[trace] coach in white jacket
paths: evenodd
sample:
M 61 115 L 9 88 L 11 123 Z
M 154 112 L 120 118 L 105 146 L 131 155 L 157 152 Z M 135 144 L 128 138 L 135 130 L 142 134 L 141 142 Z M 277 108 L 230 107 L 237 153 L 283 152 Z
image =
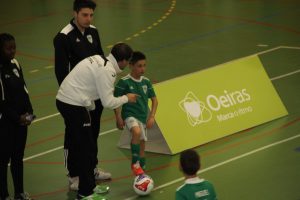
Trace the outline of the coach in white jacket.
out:
M 94 101 L 100 98 L 103 106 L 107 108 L 114 109 L 128 102 L 136 102 L 137 95 L 132 93 L 119 97 L 113 97 L 114 84 L 117 73 L 121 72 L 128 64 L 130 58 L 133 50 L 126 43 L 118 43 L 112 48 L 111 52 L 107 58 L 96 55 L 86 58 L 77 64 L 74 68 L 63 81 L 58 91 L 56 98 L 56 104 L 59 111 L 63 117 L 67 131 L 70 135 L 68 143 L 70 144 L 70 148 L 68 152 L 69 156 L 74 158 L 78 162 L 79 182 L 79 188 L 77 198 L 81 199 L 93 194 L 93 190 L 95 188 L 94 166 L 93 159 L 95 156 L 94 151 L 97 147 L 92 135 L 91 125 L 91 121 L 88 110 L 92 110 L 95 109 Z

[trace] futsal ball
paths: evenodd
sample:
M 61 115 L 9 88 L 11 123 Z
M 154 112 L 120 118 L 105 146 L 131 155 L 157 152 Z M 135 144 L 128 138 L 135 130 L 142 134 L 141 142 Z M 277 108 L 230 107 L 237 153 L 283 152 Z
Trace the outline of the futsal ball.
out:
M 149 176 L 145 174 L 143 174 L 135 177 L 133 184 L 133 188 L 134 190 L 137 194 L 142 196 L 147 195 L 152 191 L 154 186 L 154 182 L 152 178 Z

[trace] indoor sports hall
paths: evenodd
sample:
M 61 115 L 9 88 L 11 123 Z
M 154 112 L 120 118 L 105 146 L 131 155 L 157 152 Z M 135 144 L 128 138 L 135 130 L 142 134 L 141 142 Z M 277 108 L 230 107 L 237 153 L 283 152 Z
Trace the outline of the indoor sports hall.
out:
M 192 146 L 200 155 L 202 166 L 198 175 L 214 184 L 218 199 L 225 200 L 300 200 L 300 21 L 300 0 L 112 0 L 96 0 L 97 6 L 94 15 L 93 25 L 98 28 L 103 49 L 107 56 L 114 44 L 118 42 L 128 43 L 135 50 L 143 51 L 147 57 L 147 70 L 145 75 L 154 83 L 154 88 L 184 78 L 228 64 L 255 57 L 259 59 L 268 77 L 269 82 L 273 85 L 288 114 L 227 135 L 216 140 Z M 35 200 L 75 200 L 76 193 L 68 190 L 67 172 L 64 167 L 63 158 L 64 123 L 55 105 L 55 99 L 58 89 L 54 71 L 54 56 L 53 37 L 73 18 L 72 0 L 1 0 L 0 33 L 9 32 L 16 38 L 17 50 L 16 57 L 21 64 L 35 113 L 37 117 L 29 129 L 24 159 L 24 179 L 25 189 Z M 113 110 L 105 109 L 102 115 L 100 137 L 98 138 L 100 167 L 112 173 L 112 180 L 101 184 L 107 184 L 110 188 L 109 193 L 105 195 L 106 199 L 115 200 L 141 199 L 146 200 L 168 200 L 175 199 L 175 190 L 184 183 L 184 178 L 178 167 L 179 156 L 178 152 L 170 154 L 147 152 L 147 173 L 153 178 L 155 187 L 149 196 L 141 197 L 137 196 L 132 187 L 134 177 L 130 169 L 130 150 L 117 147 L 122 132 L 117 129 Z M 181 122 L 172 123 L 167 120 L 173 115 L 182 115 L 175 108 L 164 103 L 157 92 L 159 104 L 157 114 L 162 110 L 169 110 L 161 122 L 169 123 L 179 131 L 172 133 L 177 141 L 190 140 L 181 128 Z M 221 83 L 218 77 L 211 76 L 210 81 L 223 85 L 229 83 L 234 78 L 223 75 Z M 204 84 L 200 80 L 192 83 L 200 89 L 214 89 L 214 84 Z M 169 88 L 163 95 L 171 96 L 177 93 L 177 88 Z M 8 179 L 10 194 L 13 195 L 13 184 L 9 170 Z M 234 81 L 241 81 L 246 74 L 240 73 L 235 76 Z M 127 68 L 119 77 L 125 76 L 129 72 Z M 266 105 L 273 105 L 273 100 L 267 100 Z M 261 115 L 271 111 L 260 109 Z M 256 77 L 250 77 L 256 85 Z

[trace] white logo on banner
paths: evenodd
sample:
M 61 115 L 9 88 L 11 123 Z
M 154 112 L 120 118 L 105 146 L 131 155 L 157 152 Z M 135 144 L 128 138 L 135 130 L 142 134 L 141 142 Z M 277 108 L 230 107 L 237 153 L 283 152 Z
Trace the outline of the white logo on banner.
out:
M 195 126 L 200 124 L 203 123 L 210 121 L 212 117 L 212 114 L 210 110 L 206 108 L 204 103 L 199 100 L 192 92 L 188 92 L 183 100 L 179 102 L 179 105 L 182 110 L 187 113 L 186 114 L 188 119 L 188 121 L 191 126 Z
M 216 116 L 217 120 L 220 122 L 224 121 L 241 116 L 245 114 L 251 113 L 253 110 L 252 106 L 240 107 L 245 103 L 251 100 L 251 96 L 245 88 L 244 89 L 231 92 L 224 90 L 222 94 L 217 95 L 209 94 L 206 98 L 206 104 L 202 102 L 196 97 L 194 93 L 190 91 L 186 94 L 185 98 L 181 101 L 179 103 L 180 108 L 186 113 L 188 120 L 189 124 L 193 127 L 200 124 L 208 122 L 212 119 L 212 112 L 220 112 Z M 226 108 L 229 108 L 235 105 L 234 110 L 226 110 Z

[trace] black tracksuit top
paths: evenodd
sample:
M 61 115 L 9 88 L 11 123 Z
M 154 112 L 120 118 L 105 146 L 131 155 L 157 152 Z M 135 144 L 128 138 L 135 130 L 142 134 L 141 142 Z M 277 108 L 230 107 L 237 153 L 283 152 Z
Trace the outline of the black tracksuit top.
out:
M 89 28 L 86 28 L 84 34 L 82 34 L 74 23 L 72 18 L 69 24 L 65 27 L 56 35 L 54 39 L 55 57 L 55 72 L 57 80 L 60 85 L 69 72 L 74 68 L 76 64 L 85 58 L 96 54 L 100 55 L 104 55 L 101 45 L 99 34 L 97 28 L 91 25 Z
M 0 63 L 1 67 L 1 78 L 2 82 L 1 95 L 1 107 L 2 117 L 19 124 L 20 115 L 27 113 L 33 114 L 33 111 L 28 92 L 23 75 L 22 70 L 15 58 L 14 59 L 10 62 Z

